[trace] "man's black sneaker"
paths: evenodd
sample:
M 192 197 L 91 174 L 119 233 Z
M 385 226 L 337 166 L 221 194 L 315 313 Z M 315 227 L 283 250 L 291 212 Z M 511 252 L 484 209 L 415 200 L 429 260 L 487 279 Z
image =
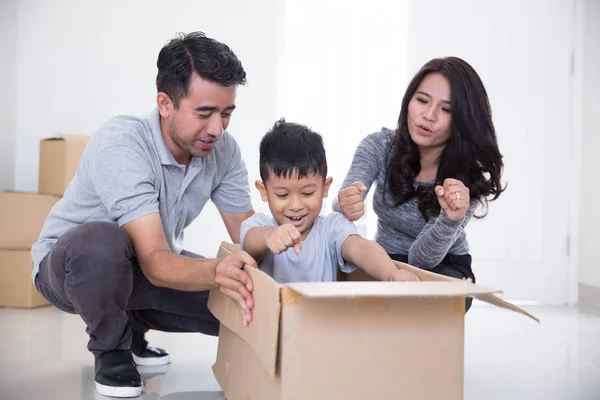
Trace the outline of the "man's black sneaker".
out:
M 97 392 L 105 396 L 116 397 L 136 397 L 141 395 L 143 390 L 143 381 L 136 367 L 130 350 L 114 350 L 102 354 L 95 358 L 95 382 Z
M 132 340 L 131 349 L 133 354 L 133 358 L 136 364 L 140 366 L 155 366 L 169 364 L 170 362 L 170 357 L 169 353 L 162 349 L 150 346 L 144 337 L 144 333 L 132 330 Z

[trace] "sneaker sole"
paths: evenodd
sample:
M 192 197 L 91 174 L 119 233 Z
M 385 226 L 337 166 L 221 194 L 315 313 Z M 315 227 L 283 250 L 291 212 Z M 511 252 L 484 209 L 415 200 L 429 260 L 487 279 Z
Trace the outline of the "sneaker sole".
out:
M 149 357 L 147 358 L 143 357 L 139 357 L 134 354 L 132 354 L 136 365 L 143 366 L 152 366 L 165 365 L 170 363 L 170 355 L 166 355 L 161 357 Z
M 97 392 L 104 396 L 113 397 L 119 397 L 123 398 L 130 397 L 137 397 L 141 395 L 143 391 L 143 386 L 137 387 L 116 387 L 103 385 L 95 382 Z
M 144 379 L 144 375 L 149 375 L 153 376 L 164 375 L 169 372 L 170 368 L 170 364 L 163 364 L 165 365 L 149 366 L 145 366 L 139 365 L 138 364 L 137 369 L 140 374 Z

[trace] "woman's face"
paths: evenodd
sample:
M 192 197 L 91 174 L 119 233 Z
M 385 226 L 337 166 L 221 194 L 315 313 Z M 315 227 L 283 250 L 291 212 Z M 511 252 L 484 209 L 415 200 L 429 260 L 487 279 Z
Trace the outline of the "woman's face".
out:
M 440 73 L 435 72 L 427 75 L 423 79 L 409 102 L 408 109 L 407 123 L 410 136 L 414 143 L 421 149 L 445 148 L 450 138 L 452 121 L 450 100 L 451 98 L 451 89 L 448 79 Z

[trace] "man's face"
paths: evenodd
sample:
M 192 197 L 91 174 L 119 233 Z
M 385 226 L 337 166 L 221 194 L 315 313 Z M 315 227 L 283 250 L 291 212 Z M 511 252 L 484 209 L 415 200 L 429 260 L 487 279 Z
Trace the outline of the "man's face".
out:
M 265 183 L 257 181 L 256 186 L 261 194 L 262 200 L 268 202 L 271 213 L 280 225 L 290 223 L 296 227 L 302 235 L 305 238 L 322 208 L 323 199 L 327 197 L 329 188 L 332 181 L 331 177 L 324 180 L 322 176 L 318 175 L 312 175 L 299 179 L 297 171 L 295 171 L 287 177 L 276 177 L 271 170 L 268 178 Z
M 228 127 L 231 115 L 235 107 L 236 89 L 235 85 L 227 87 L 203 79 L 195 73 L 190 80 L 187 96 L 181 99 L 178 109 L 174 108 L 168 97 L 162 93 L 166 99 L 161 100 L 170 104 L 170 108 L 166 103 L 162 108 L 160 93 L 158 99 L 161 116 L 163 120 L 161 124 L 165 141 L 177 161 L 183 164 L 182 160 L 189 160 L 191 156 L 202 157 L 208 155 L 223 132 Z

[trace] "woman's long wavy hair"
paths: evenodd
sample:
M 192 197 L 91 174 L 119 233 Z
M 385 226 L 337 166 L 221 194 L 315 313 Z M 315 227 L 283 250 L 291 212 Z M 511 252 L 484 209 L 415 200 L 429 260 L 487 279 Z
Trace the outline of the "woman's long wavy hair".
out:
M 475 216 L 482 219 L 487 213 L 488 201 L 496 200 L 504 190 L 501 184 L 503 165 L 502 156 L 499 150 L 488 97 L 484 85 L 475 70 L 464 60 L 454 57 L 446 57 L 432 60 L 425 64 L 414 77 L 410 83 L 403 98 L 394 141 L 388 154 L 389 160 L 385 181 L 393 197 L 396 207 L 414 198 L 418 200 L 420 212 L 426 220 L 439 215 L 440 206 L 434 191 L 435 185 L 442 185 L 446 177 L 460 180 L 469 188 L 471 201 L 479 202 L 484 208 L 483 214 Z M 414 187 L 415 178 L 421 170 L 419 150 L 410 137 L 407 122 L 409 103 L 424 77 L 435 72 L 441 73 L 449 80 L 451 91 L 451 113 L 452 118 L 450 139 L 441 155 L 434 187 L 425 184 Z

